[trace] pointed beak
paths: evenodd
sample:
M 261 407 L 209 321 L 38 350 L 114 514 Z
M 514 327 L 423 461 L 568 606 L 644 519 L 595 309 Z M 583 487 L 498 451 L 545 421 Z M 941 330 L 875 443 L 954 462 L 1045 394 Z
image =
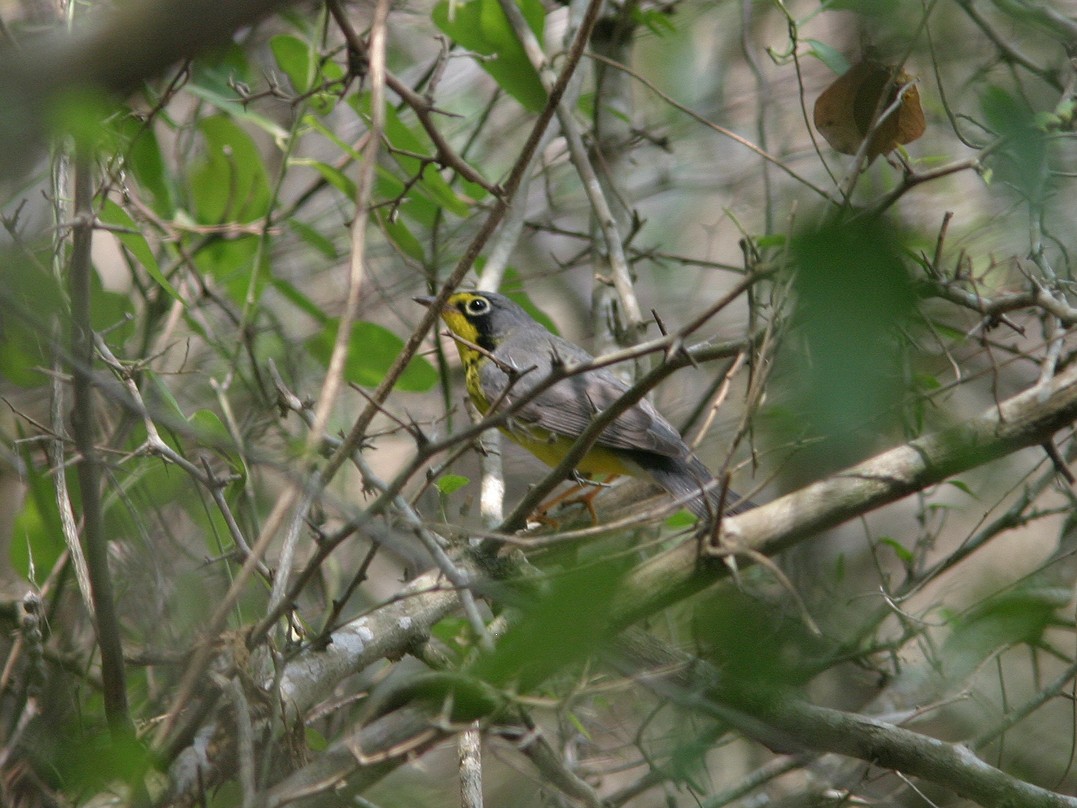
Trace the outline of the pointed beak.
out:
M 432 296 L 417 296 L 412 298 L 412 300 L 428 308 L 432 306 L 436 298 Z

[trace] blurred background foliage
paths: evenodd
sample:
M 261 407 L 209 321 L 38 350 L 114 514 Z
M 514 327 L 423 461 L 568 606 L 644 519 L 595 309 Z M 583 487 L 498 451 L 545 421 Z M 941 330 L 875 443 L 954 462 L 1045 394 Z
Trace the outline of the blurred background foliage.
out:
M 264 687 L 273 683 L 273 664 L 245 662 L 270 648 L 282 658 L 316 652 L 320 632 L 377 609 L 434 562 L 409 513 L 459 548 L 498 524 L 483 518 L 481 455 L 464 442 L 428 458 L 422 451 L 470 424 L 453 344 L 430 336 L 383 399 L 370 403 L 424 313 L 410 298 L 438 290 L 480 229 L 549 96 L 544 69 L 560 70 L 586 4 L 519 0 L 520 15 L 549 58 L 536 68 L 497 0 L 393 2 L 387 22 L 389 89 L 361 256 L 351 229 L 374 118 L 369 57 L 347 40 L 369 34 L 374 3 L 268 5 L 163 71 L 142 69 L 143 40 L 110 55 L 70 44 L 130 21 L 109 3 L 0 2 L 3 65 L 86 54 L 62 79 L 5 69 L 0 94 L 11 112 L 0 133 L 0 567 L 0 804 L 27 806 L 170 800 L 169 767 L 200 724 L 155 738 L 193 652 L 202 641 L 211 616 L 285 492 L 307 488 L 323 437 L 330 447 L 370 408 L 360 456 L 316 490 L 294 559 L 283 561 L 279 537 L 228 615 L 237 636 L 266 617 L 277 580 L 296 581 L 284 630 L 257 635 L 229 669 Z M 686 343 L 736 348 L 673 374 L 651 396 L 712 467 L 760 504 L 904 441 L 964 421 L 1072 363 L 1075 141 L 1077 5 L 1026 0 L 625 2 L 604 7 L 590 46 L 502 227 L 461 285 L 493 282 L 556 331 L 598 352 L 631 345 L 711 314 Z M 645 627 L 755 693 L 791 693 L 968 745 L 1001 769 L 1064 794 L 1076 792 L 1072 492 L 1045 450 L 1009 456 L 801 544 L 697 598 L 674 600 Z M 491 805 L 587 804 L 560 775 L 570 772 L 612 805 L 968 805 L 942 782 L 913 781 L 851 758 L 766 748 L 732 725 L 611 666 L 616 595 L 626 569 L 685 538 L 684 520 L 650 501 L 631 526 L 593 540 L 526 546 L 531 578 L 476 587 L 502 637 L 484 656 L 472 624 L 455 614 L 437 623 L 425 653 L 389 657 L 336 683 L 294 730 L 274 694 L 256 703 L 258 770 L 246 781 L 237 763 L 223 762 L 191 804 L 242 805 L 405 696 L 391 685 L 418 668 L 460 672 L 475 690 L 440 679 L 419 693 L 436 707 L 452 693 L 496 720 L 485 727 L 484 787 Z M 133 737 L 109 740 L 103 695 L 109 686 L 70 550 L 84 513 L 71 415 L 74 233 L 92 224 L 91 326 L 100 344 L 93 372 L 100 501 Z M 868 57 L 913 81 L 926 125 L 923 136 L 878 156 L 838 153 L 811 124 L 814 102 L 845 70 Z M 362 805 L 456 804 L 455 754 L 447 740 L 361 793 Z M 342 378 L 323 436 L 307 434 L 345 311 L 351 261 L 365 271 Z M 643 323 L 613 285 L 610 254 L 569 129 L 575 129 L 616 228 Z M 503 448 L 506 513 L 546 469 L 509 445 Z M 526 755 L 509 726 L 541 727 L 557 762 Z M 90 221 L 74 208 L 74 176 L 91 173 Z M 210 677 L 200 709 L 208 723 L 227 688 Z M 597 499 L 603 519 L 624 516 L 615 489 Z M 565 510 L 545 538 L 578 525 L 579 511 Z M 1070 429 L 1050 449 L 1072 459 Z M 403 502 L 378 499 L 378 490 L 398 483 Z M 894 96 L 855 103 L 883 112 Z

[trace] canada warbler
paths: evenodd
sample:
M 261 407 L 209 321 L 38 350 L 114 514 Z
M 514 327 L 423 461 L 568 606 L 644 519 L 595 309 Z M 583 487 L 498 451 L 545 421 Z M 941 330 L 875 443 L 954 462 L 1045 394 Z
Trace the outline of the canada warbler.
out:
M 470 398 L 481 413 L 486 414 L 495 402 L 499 408 L 513 408 L 512 416 L 501 431 L 550 466 L 558 465 L 595 415 L 614 404 L 630 387 L 606 368 L 590 369 L 560 380 L 530 398 L 529 394 L 548 379 L 557 361 L 569 367 L 591 362 L 595 359 L 582 348 L 550 332 L 513 301 L 499 294 L 467 291 L 452 294 L 438 314 L 456 336 Z M 604 430 L 577 465 L 579 473 L 648 477 L 686 505 L 700 519 L 715 517 L 720 493 L 710 470 L 694 455 L 677 431 L 645 398 L 625 409 Z M 434 297 L 415 297 L 415 301 L 430 307 Z M 730 492 L 727 496 L 727 507 L 739 499 Z

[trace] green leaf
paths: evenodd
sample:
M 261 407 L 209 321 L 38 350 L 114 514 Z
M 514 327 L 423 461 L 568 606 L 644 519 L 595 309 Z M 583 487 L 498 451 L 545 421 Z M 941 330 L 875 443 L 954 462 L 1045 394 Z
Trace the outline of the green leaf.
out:
M 73 83 L 56 95 L 42 102 L 46 107 L 46 113 L 52 129 L 58 136 L 69 136 L 85 149 L 115 149 L 115 143 L 111 142 L 114 129 L 104 123 L 116 113 L 116 108 L 103 91 L 92 89 L 88 85 Z
M 325 751 L 328 747 L 328 742 L 324 735 L 323 735 L 315 729 L 307 726 L 304 731 L 305 742 L 308 749 L 314 752 L 320 752 Z
M 142 192 L 142 197 L 161 218 L 170 218 L 174 215 L 176 204 L 176 193 L 172 178 L 167 168 L 153 127 L 132 113 L 118 118 L 114 123 L 117 134 L 127 144 L 123 162 L 127 173 L 127 182 L 134 182 Z
M 914 554 L 894 538 L 888 537 L 880 537 L 876 543 L 889 547 L 903 564 L 910 565 L 914 560 Z
M 1005 140 L 1000 148 L 990 155 L 989 165 L 1002 181 L 1019 192 L 1023 198 L 1037 204 L 1044 200 L 1048 192 L 1048 134 L 1037 127 L 1034 113 L 1023 97 L 1015 95 L 998 86 L 988 86 L 981 98 L 981 105 L 989 126 Z
M 130 232 L 120 232 L 114 231 L 114 235 L 129 252 L 136 263 L 143 268 L 152 279 L 173 298 L 179 300 L 179 294 L 164 275 L 149 244 L 132 218 L 112 200 L 106 200 L 98 217 L 102 222 Z
M 374 213 L 377 220 L 387 238 L 400 252 L 421 264 L 425 264 L 425 255 L 422 245 L 403 222 L 399 216 L 391 219 L 384 209 L 376 209 Z
M 608 622 L 611 603 L 620 588 L 627 566 L 621 561 L 608 560 L 603 563 L 568 569 L 550 579 L 541 596 L 528 603 L 520 604 L 521 617 L 502 635 L 494 652 L 479 659 L 471 669 L 474 674 L 496 687 L 507 687 L 511 682 L 516 693 L 529 693 L 550 675 L 567 665 L 594 654 L 613 639 Z
M 181 407 L 168 386 L 159 375 L 148 369 L 143 371 L 143 375 L 148 384 L 147 388 L 149 392 L 147 404 L 153 413 L 156 421 L 163 416 L 166 421 L 175 424 L 185 423 L 187 419 Z M 163 413 L 158 412 L 161 408 L 163 404 Z
M 692 513 L 685 509 L 681 509 L 668 517 L 664 522 L 665 527 L 670 529 L 677 530 L 692 526 L 695 522 L 696 518 Z
M 288 219 L 287 224 L 301 239 L 316 250 L 324 257 L 330 260 L 335 260 L 340 257 L 340 252 L 331 238 L 323 234 L 310 225 L 293 217 Z
M 263 81 L 260 68 L 253 78 L 250 65 L 243 49 L 236 42 L 193 61 L 191 80 L 183 87 L 186 92 L 210 104 L 237 121 L 243 121 L 267 132 L 274 140 L 279 141 L 287 137 L 288 133 L 282 126 L 256 111 L 257 106 L 244 104 L 232 84 L 249 86 L 258 81 Z
M 809 55 L 819 59 L 838 76 L 842 75 L 849 70 L 850 64 L 842 53 L 826 43 L 813 39 L 802 40 L 809 45 Z
M 439 491 L 444 495 L 448 496 L 467 485 L 470 481 L 469 477 L 455 474 L 445 474 L 438 478 L 435 484 Z
M 386 117 L 384 134 L 394 151 L 392 156 L 409 179 L 421 174 L 421 178 L 414 188 L 423 191 L 433 202 L 460 217 L 468 215 L 471 206 L 461 200 L 439 173 L 436 165 L 410 155 L 433 155 L 433 148 L 424 134 L 422 138 L 407 126 L 391 106 L 385 108 Z M 357 113 L 367 120 L 371 114 L 371 98 L 369 93 L 362 93 L 352 98 Z
M 933 375 L 925 373 L 916 373 L 913 378 L 916 388 L 921 391 L 932 391 L 940 389 L 942 385 L 938 378 Z
M 329 319 L 322 309 L 308 297 L 287 281 L 274 277 L 271 281 L 271 285 L 284 297 L 299 309 L 322 325 L 328 323 Z
M 1037 643 L 1059 609 L 1064 608 L 1069 599 L 1070 589 L 1056 589 L 1030 584 L 1001 593 L 984 601 L 955 622 L 953 633 L 946 640 L 941 658 L 949 661 L 950 668 L 947 672 L 957 680 L 961 680 L 985 658 L 1000 648 L 1017 644 L 1033 644 Z
M 973 499 L 979 500 L 977 496 L 967 484 L 959 480 L 953 479 L 947 481 L 947 483 L 961 491 Z
M 519 271 L 512 267 L 506 268 L 502 286 L 506 289 L 504 294 L 523 308 L 535 319 L 555 335 L 560 335 L 559 330 L 553 320 L 534 304 L 528 295 L 522 289 L 523 281 Z M 485 263 L 485 259 L 481 259 L 475 263 L 480 270 Z
M 258 237 L 253 235 L 244 235 L 235 238 L 214 240 L 204 246 L 195 256 L 195 263 L 199 270 L 212 276 L 224 285 L 233 301 L 240 302 L 245 301 L 251 282 L 255 284 L 254 299 L 258 300 L 267 281 L 268 271 L 268 252 L 261 253 L 262 267 L 256 266 L 259 241 Z M 258 274 L 252 281 L 252 273 Z
M 404 341 L 388 329 L 373 323 L 360 321 L 353 324 L 344 371 L 346 381 L 363 386 L 373 387 L 380 383 L 404 346 Z M 415 356 L 410 362 L 398 381 L 397 388 L 409 392 L 420 392 L 430 389 L 437 383 L 438 373 L 429 362 L 421 357 Z M 313 337 L 306 341 L 306 346 L 311 355 L 324 366 L 328 366 L 340 321 L 334 318 L 328 321 L 325 327 Z
M 259 152 L 252 139 L 229 117 L 219 115 L 200 120 L 198 128 L 204 141 L 204 155 L 189 172 L 191 197 L 198 221 L 210 224 L 217 224 L 231 221 L 250 222 L 263 218 L 269 210 L 270 194 L 267 174 Z
M 31 470 L 25 479 L 27 493 L 22 508 L 15 517 L 12 527 L 9 554 L 12 569 L 26 580 L 40 584 L 47 578 L 66 547 L 63 536 L 53 479 L 49 475 L 34 471 L 34 464 L 27 463 L 26 467 Z
M 797 299 L 794 327 L 802 339 L 803 355 L 788 354 L 783 361 L 796 363 L 793 407 L 802 424 L 833 440 L 825 449 L 830 461 L 860 452 L 865 435 L 854 435 L 854 426 L 870 424 L 873 435 L 898 426 L 901 412 L 892 405 L 903 397 L 900 339 L 914 312 L 916 299 L 913 285 L 906 267 L 901 231 L 896 222 L 881 219 L 853 224 L 825 225 L 796 235 L 791 242 L 791 255 L 798 269 L 792 281 Z
M 309 44 L 292 35 L 280 34 L 270 38 L 270 48 L 279 67 L 287 76 L 296 92 L 301 94 L 309 91 L 315 79 L 317 59 Z
M 766 234 L 756 238 L 755 243 L 756 247 L 761 249 L 768 248 L 782 248 L 786 246 L 787 240 L 785 234 Z
M 48 378 L 37 369 L 52 365 L 53 348 L 51 344 L 52 322 L 54 317 L 64 317 L 68 308 L 65 295 L 55 275 L 41 267 L 47 266 L 48 256 L 38 256 L 39 263 L 21 258 L 15 258 L 8 254 L 2 272 L 3 281 L 0 285 L 0 378 L 22 387 L 33 387 L 48 383 Z
M 309 42 L 292 35 L 280 34 L 270 39 L 270 46 L 279 67 L 285 73 L 296 92 L 301 95 L 306 95 L 311 108 L 319 115 L 326 115 L 335 108 L 339 99 L 338 95 L 325 89 L 317 90 L 344 79 L 344 70 L 335 62 L 322 60 L 316 49 Z
M 354 181 L 338 169 L 322 161 L 303 158 L 294 158 L 290 160 L 290 165 L 298 165 L 310 167 L 316 171 L 332 186 L 350 201 L 354 202 L 356 195 L 356 187 Z
M 395 209 L 425 230 L 433 228 L 441 215 L 442 205 L 433 201 L 430 194 L 420 185 L 418 193 L 408 193 L 403 181 L 394 175 L 390 168 L 378 164 L 375 191 L 377 199 L 400 200 Z M 293 158 L 289 164 L 308 166 L 317 171 L 349 201 L 354 204 L 356 190 L 354 181 L 334 167 L 320 161 L 303 158 Z M 304 119 L 316 131 L 325 137 L 353 160 L 359 161 L 363 158 L 348 144 L 343 141 L 331 130 L 315 118 L 308 116 Z
M 677 31 L 672 19 L 673 12 L 670 7 L 659 9 L 645 10 L 636 5 L 631 5 L 631 15 L 633 22 L 646 28 L 652 33 L 660 37 Z
M 98 273 L 94 272 L 91 277 L 91 323 L 94 330 L 105 334 L 105 339 L 110 342 L 120 343 L 132 334 L 135 313 L 133 301 L 129 295 L 110 291 L 104 288 Z
M 208 409 L 199 409 L 188 420 L 198 434 L 199 442 L 218 447 L 233 445 L 232 435 L 216 413 Z
M 546 103 L 546 93 L 537 73 L 531 64 L 497 0 L 466 0 L 460 3 L 443 0 L 433 10 L 433 20 L 440 29 L 463 47 L 480 54 L 497 58 L 480 61 L 480 65 L 508 93 L 533 113 L 540 111 Z M 542 41 L 545 16 L 540 0 L 517 0 L 527 22 L 538 39 Z

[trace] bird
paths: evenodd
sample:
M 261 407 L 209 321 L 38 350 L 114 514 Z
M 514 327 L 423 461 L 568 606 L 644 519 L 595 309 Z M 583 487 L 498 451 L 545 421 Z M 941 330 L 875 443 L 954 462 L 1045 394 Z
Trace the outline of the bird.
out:
M 504 295 L 483 291 L 459 291 L 451 294 L 437 312 L 455 339 L 464 368 L 467 393 L 479 412 L 485 416 L 494 407 L 511 410 L 511 416 L 500 428 L 505 435 L 553 468 L 559 464 L 596 415 L 616 403 L 631 387 L 606 368 L 592 368 L 570 375 L 528 397 L 548 380 L 559 362 L 568 369 L 594 362 L 594 357 L 581 347 L 549 331 L 517 303 Z M 608 424 L 577 464 L 575 472 L 590 475 L 625 475 L 651 480 L 680 501 L 698 518 L 709 522 L 717 518 L 721 491 L 710 470 L 699 460 L 675 428 L 650 402 L 643 398 L 625 409 Z M 750 505 L 731 492 L 725 494 L 725 513 L 736 513 Z M 436 297 L 414 297 L 415 302 L 431 307 Z

